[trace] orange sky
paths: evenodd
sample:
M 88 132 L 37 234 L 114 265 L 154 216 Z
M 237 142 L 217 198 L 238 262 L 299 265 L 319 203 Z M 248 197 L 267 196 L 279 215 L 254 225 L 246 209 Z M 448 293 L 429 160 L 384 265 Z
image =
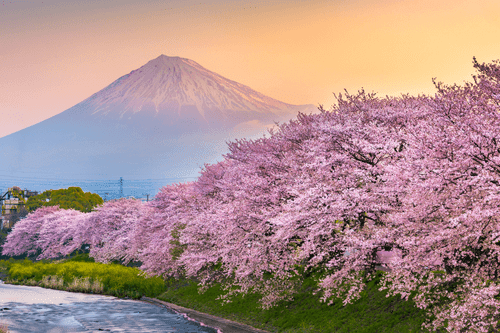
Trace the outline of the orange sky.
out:
M 379 96 L 422 93 L 435 94 L 432 77 L 449 84 L 471 81 L 473 55 L 482 63 L 500 58 L 500 0 L 391 0 L 269 1 L 257 0 L 205 1 L 101 0 L 97 1 L 57 0 L 16 1 L 0 0 L 0 138 L 70 108 L 117 79 L 162 54 L 192 59 L 206 68 L 284 102 L 295 104 L 323 104 L 328 108 L 335 100 L 332 93 L 343 92 L 344 88 L 353 93 L 362 87 L 369 92 L 376 91 Z

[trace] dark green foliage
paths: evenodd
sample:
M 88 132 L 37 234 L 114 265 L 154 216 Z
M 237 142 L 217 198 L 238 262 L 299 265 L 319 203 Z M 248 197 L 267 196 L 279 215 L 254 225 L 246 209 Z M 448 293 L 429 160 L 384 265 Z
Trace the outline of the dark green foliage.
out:
M 6 240 L 8 233 L 4 230 L 0 230 L 0 249 L 1 249 Z M 9 258 L 8 256 L 4 256 L 0 254 L 0 260 L 3 259 L 5 260 Z
M 10 215 L 10 222 L 14 225 L 23 218 L 27 216 L 29 212 L 28 211 L 25 207 L 24 205 L 20 205 L 14 209 L 13 209 Z
M 185 229 L 186 225 L 179 225 L 172 230 L 171 234 L 173 238 L 170 242 L 171 245 L 174 245 L 174 247 L 170 249 L 170 253 L 172 256 L 172 260 L 176 260 L 181 256 L 185 249 L 186 249 L 187 245 L 181 243 L 179 239 L 180 239 L 180 232 L 184 229 Z
M 43 206 L 53 206 L 57 205 L 63 209 L 74 209 L 83 212 L 90 212 L 97 206 L 103 204 L 103 199 L 97 194 L 86 192 L 84 193 L 82 189 L 78 187 L 69 187 L 68 189 L 50 190 L 44 192 L 38 195 L 29 198 L 26 205 L 29 211 L 31 212 Z M 45 200 L 49 198 L 49 201 Z
M 6 231 L 2 230 L 0 230 L 0 246 L 2 245 L 5 240 L 7 236 L 8 235 Z
M 81 253 L 77 254 L 73 257 L 65 261 L 68 262 L 72 261 L 79 262 L 95 262 L 94 258 L 91 257 L 90 258 L 88 253 Z

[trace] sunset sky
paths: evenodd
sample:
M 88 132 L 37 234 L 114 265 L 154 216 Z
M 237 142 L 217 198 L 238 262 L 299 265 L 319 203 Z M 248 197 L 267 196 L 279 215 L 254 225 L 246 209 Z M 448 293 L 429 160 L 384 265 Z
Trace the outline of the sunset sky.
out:
M 354 93 L 362 87 L 381 96 L 420 93 L 435 94 L 432 77 L 449 84 L 472 80 L 472 57 L 476 56 L 480 63 L 500 59 L 500 0 L 379 0 L 281 1 L 247 0 L 216 1 L 196 0 L 155 1 L 149 0 L 38 0 L 34 1 L 0 0 L 0 138 L 64 111 L 105 87 L 117 79 L 162 54 L 192 59 L 211 71 L 248 86 L 266 95 L 291 104 L 323 104 L 328 108 L 335 100 L 333 94 L 347 90 Z

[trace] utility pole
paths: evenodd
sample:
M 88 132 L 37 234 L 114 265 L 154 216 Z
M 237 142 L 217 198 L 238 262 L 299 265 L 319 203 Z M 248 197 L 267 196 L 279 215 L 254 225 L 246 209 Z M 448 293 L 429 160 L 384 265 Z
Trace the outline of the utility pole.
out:
M 123 198 L 123 179 L 124 178 L 120 177 L 120 198 Z
M 144 194 L 144 193 L 141 195 L 146 195 L 147 197 L 147 203 L 149 200 L 149 195 L 151 194 Z

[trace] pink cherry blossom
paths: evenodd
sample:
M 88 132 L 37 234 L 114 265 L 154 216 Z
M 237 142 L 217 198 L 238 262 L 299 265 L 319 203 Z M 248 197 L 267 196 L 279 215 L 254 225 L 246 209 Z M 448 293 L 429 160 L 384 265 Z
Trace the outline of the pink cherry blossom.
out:
M 500 257 L 500 61 L 481 65 L 474 59 L 473 66 L 478 72 L 471 84 L 447 86 L 435 80 L 436 96 L 408 96 L 379 98 L 362 90 L 355 94 L 338 94 L 336 106 L 315 115 L 299 114 L 296 120 L 281 124 L 267 136 L 255 140 L 243 139 L 228 143 L 229 153 L 217 164 L 205 165 L 197 182 L 164 186 L 150 203 L 124 199 L 108 202 L 87 214 L 50 207 L 40 208 L 16 225 L 3 248 L 3 254 L 40 253 L 40 259 L 64 255 L 84 244 L 91 244 L 90 254 L 99 261 L 140 261 L 146 274 L 177 277 L 184 275 L 198 279 L 201 291 L 214 283 L 222 283 L 227 292 L 220 298 L 227 302 L 237 293 L 259 292 L 264 309 L 292 297 L 306 272 L 321 272 L 317 291 L 325 303 L 339 296 L 347 304 L 359 298 L 367 280 L 379 269 L 385 270 L 380 288 L 406 299 L 412 298 L 418 307 L 429 310 L 430 317 L 423 327 L 451 331 L 488 332 L 494 330 L 499 319 Z

